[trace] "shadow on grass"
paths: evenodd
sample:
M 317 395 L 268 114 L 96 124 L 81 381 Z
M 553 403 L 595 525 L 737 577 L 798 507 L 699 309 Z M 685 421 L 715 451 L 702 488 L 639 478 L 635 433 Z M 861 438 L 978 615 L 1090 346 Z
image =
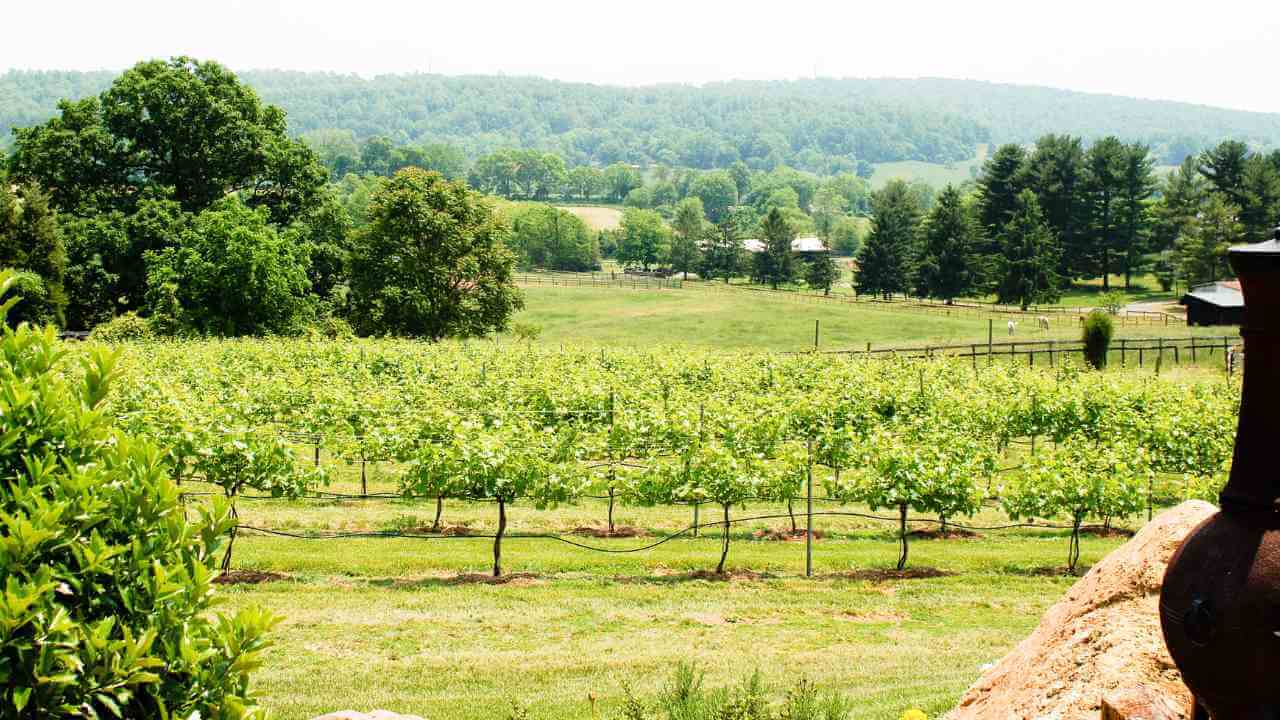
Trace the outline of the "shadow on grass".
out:
M 836 580 L 848 580 L 878 583 L 905 580 L 932 579 L 955 576 L 957 573 L 930 567 L 906 568 L 900 571 L 895 569 L 864 569 L 822 574 L 814 577 L 815 579 Z
M 1000 574 L 1029 577 L 1048 577 L 1079 578 L 1088 572 L 1092 566 L 1081 565 L 1077 567 L 1075 574 L 1071 573 L 1066 566 L 1004 566 L 999 569 Z
M 289 576 L 274 572 L 245 569 L 225 571 L 214 578 L 212 583 L 223 585 L 248 585 L 290 580 Z

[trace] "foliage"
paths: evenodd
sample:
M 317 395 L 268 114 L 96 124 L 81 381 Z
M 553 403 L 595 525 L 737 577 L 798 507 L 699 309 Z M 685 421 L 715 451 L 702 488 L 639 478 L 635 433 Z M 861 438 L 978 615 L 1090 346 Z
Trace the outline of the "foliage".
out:
M 774 290 L 782 283 L 791 282 L 795 273 L 793 262 L 792 243 L 796 235 L 795 230 L 777 208 L 771 210 L 761 224 L 761 230 L 764 237 L 764 249 L 753 256 L 753 276 L 755 280 L 769 283 Z
M 534 267 L 577 272 L 600 269 L 598 242 L 596 238 L 581 218 L 567 211 L 542 204 L 520 204 L 503 213 L 512 228 L 508 246 L 518 255 L 520 266 L 528 268 Z
M 1150 461 L 1144 449 L 1125 442 L 1094 443 L 1073 438 L 1031 456 L 1010 485 L 1002 489 L 1001 499 L 1006 511 L 1014 519 L 1049 518 L 1066 515 L 1072 522 L 1071 546 L 1068 559 L 1069 570 L 1074 573 L 1079 559 L 1079 532 L 1086 517 L 1103 519 L 1122 518 L 1138 512 L 1143 505 L 1143 490 L 1151 470 Z
M 918 199 L 907 184 L 899 180 L 890 182 L 886 187 L 872 195 L 872 231 L 858 253 L 858 269 L 855 286 L 860 294 L 882 295 L 887 298 L 896 293 L 908 291 L 916 248 L 918 226 L 921 213 Z
M 4 330 L 0 382 L 3 386 L 4 481 L 0 488 L 0 566 L 6 585 L 0 609 L 0 663 L 6 677 L 0 699 L 9 717 L 197 717 L 226 719 L 264 716 L 248 692 L 248 673 L 257 667 L 274 619 L 259 610 L 244 610 L 233 617 L 210 614 L 216 548 L 231 522 L 223 504 L 186 516 L 160 450 L 151 444 L 115 430 L 103 403 L 115 380 L 115 356 L 96 348 L 87 354 L 78 372 L 68 370 L 51 331 Z M 13 278 L 5 277 L 0 286 L 7 291 Z
M 1086 316 L 1082 333 L 1085 359 L 1094 368 L 1100 370 L 1106 368 L 1111 339 L 1115 327 L 1110 314 L 1095 310 L 1091 312 Z
M 0 178 L 0 267 L 10 268 L 24 272 L 20 284 L 16 289 L 23 300 L 9 313 L 10 321 L 16 323 L 25 321 L 40 324 L 64 325 L 67 300 L 64 282 L 67 266 L 67 256 L 56 213 L 50 208 L 48 195 L 32 184 L 18 186 L 14 193 L 6 181 Z
M 1017 210 L 1002 231 L 999 239 L 1003 251 L 997 295 L 999 302 L 1020 305 L 1024 310 L 1033 304 L 1055 301 L 1059 295 L 1059 279 L 1056 273 L 1058 257 L 1051 233 L 1044 221 L 1036 196 L 1028 189 L 1019 194 Z
M 829 295 L 832 287 L 839 278 L 839 270 L 834 261 L 828 254 L 823 253 L 809 261 L 805 271 L 805 281 L 813 290 L 821 289 L 825 295 Z
M 204 334 L 226 335 L 279 334 L 297 332 L 308 309 L 307 250 L 269 225 L 267 211 L 251 209 L 233 196 L 196 215 L 172 247 L 148 255 L 148 306 L 159 327 L 187 329 Z
M 914 283 L 918 295 L 950 301 L 957 297 L 965 296 L 977 287 L 981 275 L 978 258 L 980 231 L 970 209 L 965 206 L 960 192 L 951 185 L 942 192 L 924 220 L 922 231 L 923 241 Z
M 371 202 L 371 224 L 356 236 L 352 254 L 353 325 L 363 334 L 399 333 L 437 340 L 447 336 L 471 337 L 502 330 L 524 302 L 511 278 L 516 258 L 503 246 L 509 229 L 494 216 L 491 207 L 463 183 L 445 180 L 437 174 L 411 168 L 400 171 L 376 191 Z
M 256 93 L 223 66 L 179 56 L 168 61 L 144 60 L 122 74 L 98 97 L 60 103 L 58 115 L 42 125 L 16 130 L 12 168 L 15 177 L 51 188 L 54 205 L 65 212 L 86 216 L 112 209 L 130 213 L 151 189 L 164 189 L 188 212 L 199 213 L 232 192 L 243 192 L 247 206 L 267 208 L 273 221 L 287 223 L 312 203 L 325 179 L 325 172 L 307 146 L 286 136 L 285 113 L 276 106 L 262 105 Z
M 622 215 L 618 245 L 615 255 L 618 261 L 628 266 L 638 266 L 647 271 L 669 256 L 671 245 L 671 232 L 660 215 L 652 210 L 629 208 Z
M 1215 194 L 1210 197 L 1196 217 L 1192 219 L 1176 243 L 1177 261 L 1182 278 L 1190 285 L 1218 280 L 1232 276 L 1227 260 L 1227 253 L 1230 247 L 1245 241 L 1244 226 L 1238 221 L 1239 209 L 1229 204 L 1223 195 Z
M 673 270 L 687 274 L 691 270 L 696 270 L 700 263 L 702 249 L 700 245 L 706 232 L 706 220 L 701 200 L 696 197 L 689 197 L 680 201 L 676 206 L 672 224 L 674 231 L 670 252 L 670 265 Z
M 149 320 L 131 312 L 118 316 L 107 322 L 95 327 L 90 334 L 90 339 L 97 342 L 112 344 L 118 344 L 150 340 L 157 336 Z

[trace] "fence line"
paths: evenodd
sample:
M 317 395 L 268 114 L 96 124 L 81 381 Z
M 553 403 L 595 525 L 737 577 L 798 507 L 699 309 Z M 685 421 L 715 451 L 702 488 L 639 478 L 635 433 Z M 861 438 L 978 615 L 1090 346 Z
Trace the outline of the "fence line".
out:
M 634 289 L 681 289 L 682 281 L 675 277 L 668 278 L 612 272 L 572 273 L 549 273 L 531 272 L 513 274 L 513 280 L 517 285 L 561 287 L 588 287 Z

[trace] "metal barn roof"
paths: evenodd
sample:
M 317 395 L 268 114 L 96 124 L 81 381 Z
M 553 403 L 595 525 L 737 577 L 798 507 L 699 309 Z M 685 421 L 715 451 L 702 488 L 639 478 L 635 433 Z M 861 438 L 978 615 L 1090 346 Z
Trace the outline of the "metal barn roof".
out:
M 1181 300 L 1184 305 L 1189 297 L 1220 307 L 1244 307 L 1244 300 L 1238 281 L 1223 281 L 1194 286 Z

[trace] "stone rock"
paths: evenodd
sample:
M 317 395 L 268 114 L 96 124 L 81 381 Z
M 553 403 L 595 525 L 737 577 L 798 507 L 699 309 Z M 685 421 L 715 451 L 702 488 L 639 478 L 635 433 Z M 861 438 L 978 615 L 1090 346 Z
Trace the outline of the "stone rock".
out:
M 340 710 L 336 712 L 330 712 L 330 714 L 312 718 L 311 720 L 423 720 L 418 715 L 399 715 L 383 710 L 377 710 L 370 712 L 357 712 L 353 710 Z
M 1139 686 L 1120 690 L 1103 698 L 1101 709 L 1101 720 L 1176 720 L 1186 717 L 1187 706 L 1180 707 L 1168 693 L 1162 693 L 1145 686 Z
M 1163 575 L 1171 555 L 1194 527 L 1217 511 L 1211 504 L 1190 500 L 1159 515 L 1128 542 L 1098 563 L 1067 592 L 1066 596 L 1047 611 L 1036 630 L 968 689 L 947 720 L 1097 720 L 1104 697 L 1141 688 L 1168 701 L 1174 712 L 1168 719 L 1186 720 L 1190 697 L 1165 647 L 1159 625 L 1158 602 Z M 1166 720 L 1163 715 L 1149 720 Z

